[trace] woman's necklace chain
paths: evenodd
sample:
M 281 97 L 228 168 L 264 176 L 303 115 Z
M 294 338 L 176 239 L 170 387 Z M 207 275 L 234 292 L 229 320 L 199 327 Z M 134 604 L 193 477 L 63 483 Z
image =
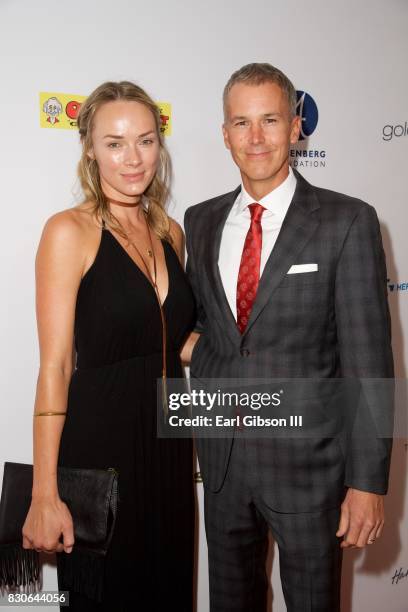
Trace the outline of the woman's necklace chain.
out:
M 149 279 L 154 287 L 156 291 L 158 291 L 157 284 L 157 275 L 156 258 L 154 252 L 149 225 L 146 220 L 146 225 L 149 237 L 150 247 L 146 249 L 148 256 L 153 259 L 153 268 L 154 276 L 153 278 L 150 269 L 145 260 L 145 259 L 140 250 L 132 240 L 128 238 L 129 243 L 137 253 L 139 256 L 147 273 Z M 160 295 L 159 297 L 159 301 L 161 304 Z
M 143 263 L 147 273 L 147 275 L 155 291 L 160 310 L 162 325 L 162 348 L 163 352 L 162 373 L 162 403 L 165 416 L 166 418 L 168 413 L 167 390 L 167 361 L 166 356 L 167 350 L 166 346 L 167 342 L 167 331 L 165 315 L 157 284 L 157 266 L 149 224 L 145 218 L 146 225 L 149 237 L 150 249 L 147 249 L 148 256 L 153 258 L 153 266 L 154 276 L 153 278 L 148 265 L 139 249 L 134 242 L 128 239 L 130 244 L 138 254 Z

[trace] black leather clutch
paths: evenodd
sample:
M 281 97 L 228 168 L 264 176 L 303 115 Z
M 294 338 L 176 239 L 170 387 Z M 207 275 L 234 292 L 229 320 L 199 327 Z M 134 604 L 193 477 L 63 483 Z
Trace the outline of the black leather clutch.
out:
M 67 504 L 73 519 L 75 541 L 73 551 L 78 551 L 98 557 L 106 555 L 112 536 L 115 524 L 118 498 L 118 472 L 114 469 L 88 469 L 63 467 L 59 466 L 57 470 L 57 477 L 59 496 Z M 36 550 L 22 548 L 22 530 L 31 502 L 33 475 L 33 465 L 5 461 L 0 506 L 0 587 L 13 587 L 37 583 L 40 571 L 39 554 Z M 66 558 L 74 553 L 65 554 Z

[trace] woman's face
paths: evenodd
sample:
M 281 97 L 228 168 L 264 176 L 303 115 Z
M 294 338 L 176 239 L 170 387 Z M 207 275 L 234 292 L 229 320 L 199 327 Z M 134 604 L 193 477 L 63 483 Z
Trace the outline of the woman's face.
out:
M 118 100 L 103 104 L 95 113 L 92 134 L 92 147 L 88 154 L 92 158 L 96 159 L 98 165 L 102 189 L 107 197 L 131 203 L 138 201 L 153 179 L 158 166 L 160 150 L 160 145 L 154 117 L 150 109 L 138 102 Z

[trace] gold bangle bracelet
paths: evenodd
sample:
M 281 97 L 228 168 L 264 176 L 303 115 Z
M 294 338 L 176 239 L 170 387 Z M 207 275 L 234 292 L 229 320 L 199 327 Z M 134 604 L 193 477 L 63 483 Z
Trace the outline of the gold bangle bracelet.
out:
M 64 412 L 42 412 L 40 413 L 34 413 L 33 417 L 40 416 L 47 416 L 60 415 L 64 415 L 68 413 Z

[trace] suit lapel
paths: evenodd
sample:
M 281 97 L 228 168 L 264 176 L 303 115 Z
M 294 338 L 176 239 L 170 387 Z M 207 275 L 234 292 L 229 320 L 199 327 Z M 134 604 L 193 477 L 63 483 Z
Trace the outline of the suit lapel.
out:
M 298 172 L 294 171 L 297 178 L 297 186 L 274 247 L 267 261 L 260 280 L 256 297 L 250 316 L 249 321 L 243 336 L 246 335 L 272 296 L 274 292 L 292 265 L 296 264 L 298 256 L 313 234 L 318 226 L 320 221 L 318 212 L 319 204 L 313 188 Z
M 236 190 L 222 197 L 215 205 L 211 213 L 211 219 L 206 242 L 208 246 L 206 261 L 207 274 L 211 284 L 215 298 L 221 314 L 221 321 L 226 330 L 234 342 L 240 342 L 241 336 L 234 317 L 229 305 L 225 292 L 221 278 L 218 263 L 219 254 L 222 234 L 226 220 L 230 211 L 241 188 L 239 186 Z

